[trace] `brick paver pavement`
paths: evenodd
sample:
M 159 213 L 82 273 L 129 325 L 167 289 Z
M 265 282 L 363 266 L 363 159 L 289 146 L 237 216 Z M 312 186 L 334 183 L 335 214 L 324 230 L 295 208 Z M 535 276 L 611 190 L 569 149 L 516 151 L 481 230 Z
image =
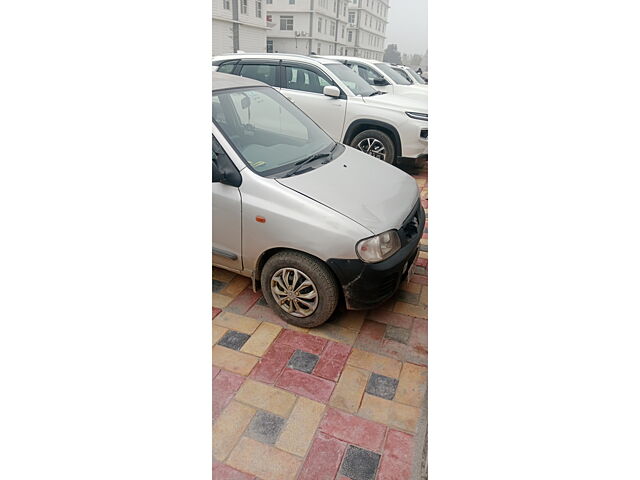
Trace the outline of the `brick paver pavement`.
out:
M 339 311 L 324 325 L 309 330 L 287 325 L 267 305 L 260 292 L 253 293 L 249 280 L 221 269 L 213 270 L 213 480 L 401 480 L 410 478 L 414 449 L 420 450 L 422 443 L 414 438 L 421 406 L 425 400 L 427 364 L 427 231 L 425 226 L 416 272 L 410 284 L 405 282 L 393 298 L 377 309 L 366 311 Z M 410 171 L 421 190 L 422 205 L 427 209 L 426 168 Z

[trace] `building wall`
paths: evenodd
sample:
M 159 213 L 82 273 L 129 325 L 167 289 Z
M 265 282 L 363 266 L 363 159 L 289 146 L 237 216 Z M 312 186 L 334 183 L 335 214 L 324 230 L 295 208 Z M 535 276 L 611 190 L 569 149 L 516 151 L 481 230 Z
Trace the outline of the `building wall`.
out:
M 387 0 L 349 0 L 349 11 L 352 15 L 353 19 L 353 25 L 350 29 L 353 33 L 352 43 L 347 41 L 348 53 L 358 56 L 371 59 L 382 60 L 385 46 L 387 21 L 389 4 Z
M 346 46 L 347 30 L 346 20 L 348 16 L 347 0 L 292 0 L 296 3 L 291 4 L 289 0 L 272 0 L 272 4 L 267 4 L 268 25 L 272 28 L 267 33 L 269 40 L 273 41 L 273 50 L 282 53 L 301 53 L 308 54 L 312 52 L 323 54 L 329 54 L 340 53 L 340 49 L 344 50 Z M 293 30 L 280 30 L 281 16 L 293 16 Z M 298 42 L 292 41 L 281 41 L 285 39 L 292 40 L 298 38 Z M 306 44 L 306 51 L 302 50 Z
M 267 32 L 266 19 L 266 0 L 246 0 L 246 14 L 242 10 L 243 0 L 228 0 L 228 9 L 224 8 L 226 0 L 212 0 L 212 15 L 213 19 L 212 28 L 212 51 L 213 55 L 229 53 L 234 53 L 234 24 L 237 29 L 237 49 L 247 52 L 265 52 Z M 260 9 L 256 8 L 259 3 Z

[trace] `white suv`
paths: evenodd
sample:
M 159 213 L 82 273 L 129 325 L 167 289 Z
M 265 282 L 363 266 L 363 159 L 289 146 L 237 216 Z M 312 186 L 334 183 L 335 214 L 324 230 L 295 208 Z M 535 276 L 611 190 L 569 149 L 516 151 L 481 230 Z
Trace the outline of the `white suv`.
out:
M 396 164 L 399 158 L 414 159 L 426 157 L 428 141 L 428 125 L 427 104 L 414 99 L 383 93 L 373 88 L 356 73 L 338 61 L 325 58 L 290 54 L 233 54 L 215 57 L 212 62 L 214 70 L 259 80 L 277 89 L 307 114 L 336 141 L 349 145 L 386 162 Z
M 355 57 L 339 56 L 328 56 L 324 57 L 339 61 L 356 72 L 371 85 L 377 89 L 389 93 L 417 98 L 423 98 L 427 103 L 427 89 L 420 87 L 409 80 L 387 63 Z
M 404 78 L 412 83 L 412 85 L 420 86 L 424 88 L 428 88 L 427 83 L 418 73 L 408 66 L 392 64 L 391 67 L 397 72 L 401 74 Z

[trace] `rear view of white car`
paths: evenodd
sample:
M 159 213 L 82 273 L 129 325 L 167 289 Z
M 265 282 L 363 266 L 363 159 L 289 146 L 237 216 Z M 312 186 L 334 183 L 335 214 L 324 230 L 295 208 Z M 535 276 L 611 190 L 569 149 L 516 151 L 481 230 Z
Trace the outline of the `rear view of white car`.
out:
M 287 54 L 233 54 L 213 58 L 213 69 L 221 73 L 228 73 L 261 81 L 275 88 L 303 111 L 336 141 L 349 145 L 388 163 L 395 164 L 401 159 L 421 159 L 426 157 L 428 144 L 428 123 L 426 94 L 419 99 L 383 93 L 372 87 L 355 72 L 338 61 L 326 58 Z

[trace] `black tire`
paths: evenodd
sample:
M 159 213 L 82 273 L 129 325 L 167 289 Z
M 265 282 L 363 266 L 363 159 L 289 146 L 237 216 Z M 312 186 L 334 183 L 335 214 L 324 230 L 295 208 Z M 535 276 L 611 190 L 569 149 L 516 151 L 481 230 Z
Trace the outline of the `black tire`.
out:
M 364 152 L 371 154 L 365 150 L 364 145 L 360 143 L 369 139 L 373 142 L 376 140 L 383 144 L 384 148 L 384 158 L 379 158 L 382 160 L 390 164 L 395 164 L 396 160 L 396 154 L 393 142 L 387 134 L 379 130 L 371 129 L 358 133 L 351 141 L 350 146 L 351 146 Z M 373 154 L 374 158 L 378 158 Z
M 269 258 L 262 270 L 260 279 L 263 295 L 266 301 L 275 312 L 288 323 L 299 327 L 308 328 L 320 325 L 330 318 L 339 303 L 339 291 L 337 281 L 327 266 L 322 262 L 301 252 L 291 251 L 282 251 Z M 275 274 L 285 268 L 290 268 L 298 270 L 308 277 L 314 285 L 317 296 L 317 305 L 312 313 L 305 317 L 295 316 L 285 311 L 276 300 L 272 291 L 271 282 Z

